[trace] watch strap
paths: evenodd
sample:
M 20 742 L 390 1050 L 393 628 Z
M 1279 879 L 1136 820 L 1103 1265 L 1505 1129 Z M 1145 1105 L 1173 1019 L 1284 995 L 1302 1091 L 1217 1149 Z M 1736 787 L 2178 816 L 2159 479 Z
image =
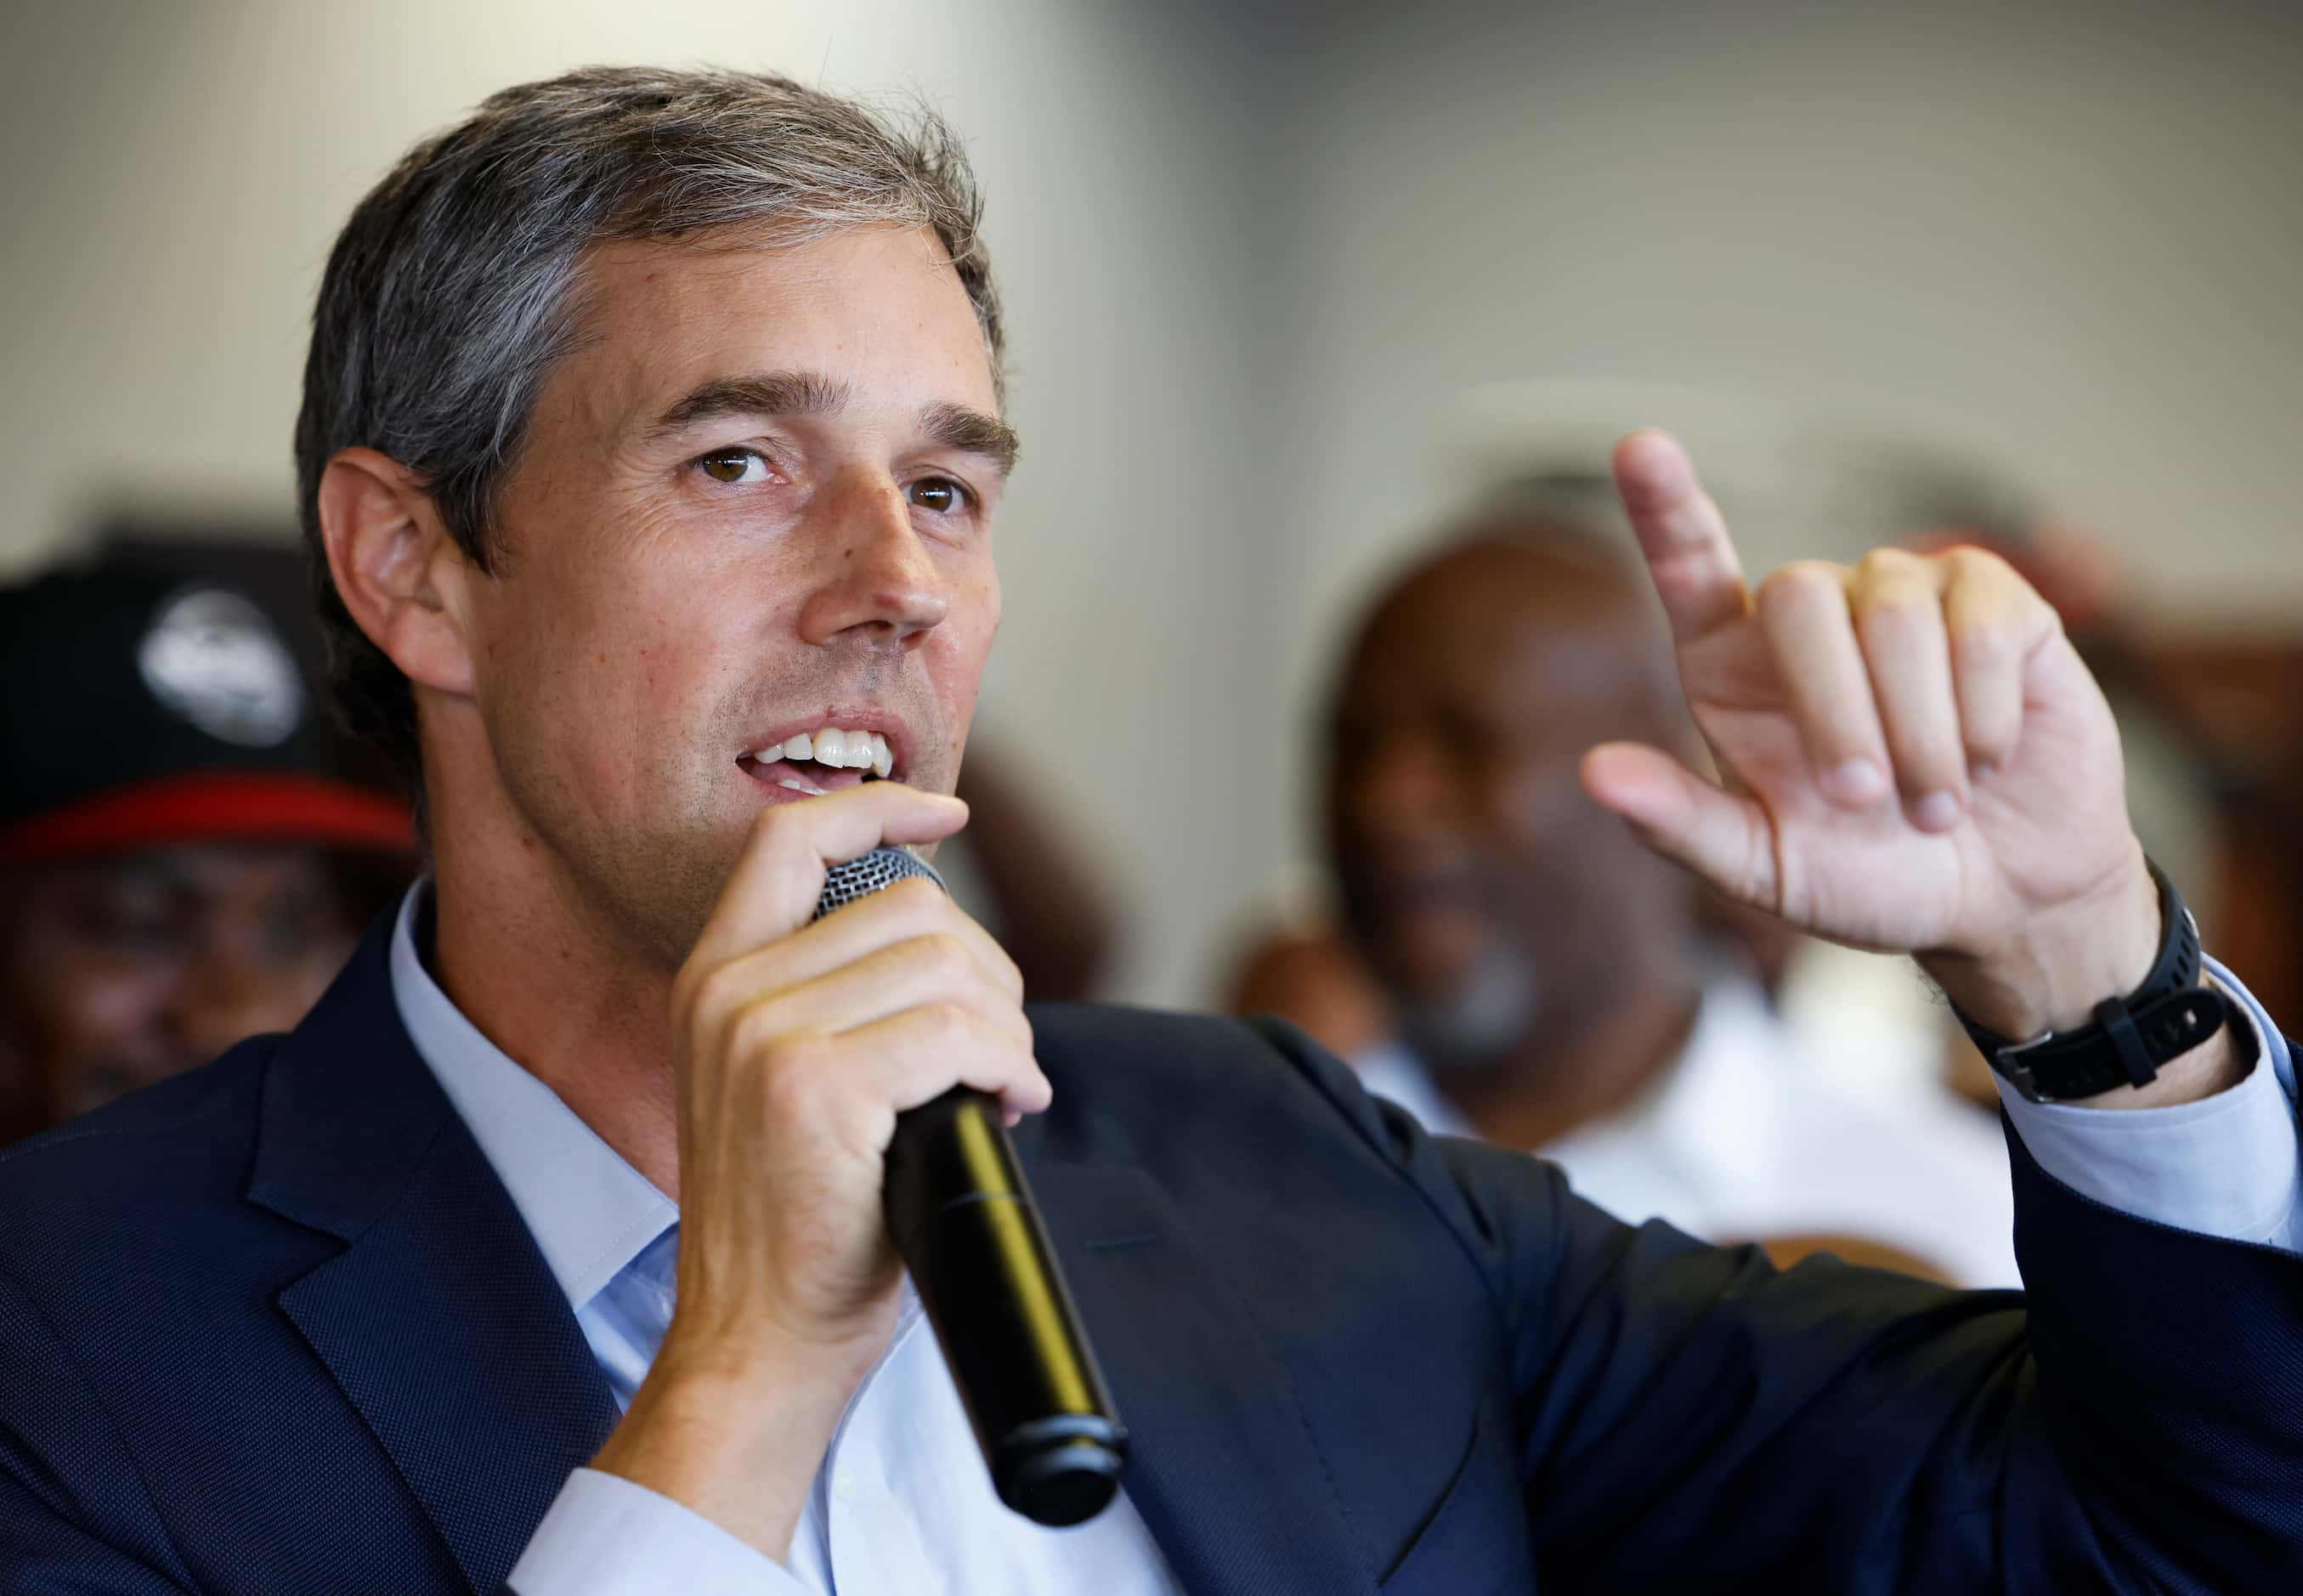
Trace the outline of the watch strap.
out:
M 2142 1086 L 2154 1078 L 2159 1068 L 2207 1040 L 2230 1019 L 2230 1002 L 2220 991 L 2199 984 L 2202 958 L 2197 925 L 2166 874 L 2147 860 L 2159 899 L 2163 926 L 2160 950 L 2151 969 L 2133 992 L 2096 1004 L 2090 1025 L 2018 1043 L 1987 1030 L 1953 1008 L 1962 1026 L 1991 1067 L 2031 1102 L 2050 1102 L 2093 1096 L 2122 1085 Z

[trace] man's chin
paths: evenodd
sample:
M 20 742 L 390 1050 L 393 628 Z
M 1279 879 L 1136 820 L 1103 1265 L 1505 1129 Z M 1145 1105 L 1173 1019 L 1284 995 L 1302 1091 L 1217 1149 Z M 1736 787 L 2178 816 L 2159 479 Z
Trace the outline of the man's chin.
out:
M 1537 987 L 1525 971 L 1503 950 L 1491 948 L 1482 952 L 1456 980 L 1421 994 L 1401 994 L 1395 999 L 1401 1034 L 1426 1067 L 1436 1072 L 1486 1068 L 1525 1036 L 1538 1017 Z
M 747 825 L 721 834 L 719 830 L 654 836 L 598 859 L 595 890 L 615 925 L 613 934 L 650 963 L 672 971 L 685 962 L 727 888 L 749 832 Z

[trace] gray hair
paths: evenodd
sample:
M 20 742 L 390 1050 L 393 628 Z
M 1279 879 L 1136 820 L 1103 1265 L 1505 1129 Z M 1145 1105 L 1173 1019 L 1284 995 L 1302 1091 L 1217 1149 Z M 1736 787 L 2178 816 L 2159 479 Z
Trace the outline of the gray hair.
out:
M 326 462 L 344 447 L 370 446 L 408 468 L 425 484 L 450 534 L 479 570 L 494 569 L 494 498 L 520 449 L 542 383 L 575 337 L 576 293 L 586 249 L 606 240 L 667 240 L 742 226 L 764 248 L 790 247 L 839 231 L 882 226 L 932 228 L 945 247 L 975 310 L 997 384 L 1003 374 L 1000 311 L 980 231 L 981 201 L 960 141 L 945 122 L 924 108 L 900 126 L 856 103 L 769 73 L 598 66 L 499 91 L 463 122 L 416 146 L 358 206 L 333 247 L 318 294 L 295 440 L 299 510 L 339 709 L 351 730 L 378 740 L 422 797 L 413 700 L 405 677 L 351 621 L 330 577 L 318 525 L 316 490 Z

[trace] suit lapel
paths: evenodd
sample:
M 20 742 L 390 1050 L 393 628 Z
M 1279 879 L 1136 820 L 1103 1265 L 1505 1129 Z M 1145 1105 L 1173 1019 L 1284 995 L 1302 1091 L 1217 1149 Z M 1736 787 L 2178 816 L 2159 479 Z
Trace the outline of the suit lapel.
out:
M 1130 1168 L 1049 1163 L 1032 1166 L 1031 1178 L 1088 1334 L 1131 1437 L 1124 1486 L 1187 1590 L 1196 1596 L 1267 1596 L 1310 1591 L 1337 1596 L 1375 1589 L 1352 1538 L 1328 1466 L 1317 1448 L 1285 1371 L 1263 1344 L 1244 1305 L 1191 1247 L 1170 1205 L 1147 1177 Z
M 360 1414 L 476 1591 L 497 1589 L 571 1470 L 594 1455 L 617 1421 L 616 1408 L 573 1314 L 502 1186 L 409 1043 L 390 995 L 387 916 L 306 1023 L 281 1048 L 268 1074 L 249 1200 L 347 1243 L 346 1249 L 283 1291 L 279 1303 Z M 1125 1486 L 1178 1576 L 1195 1596 L 1349 1596 L 1375 1588 L 1288 1377 L 1236 1294 L 1192 1247 L 1173 1209 L 1150 1178 L 1129 1168 L 1033 1160 L 1030 1130 L 1019 1136 L 1051 1236 L 1132 1439 Z
M 348 1242 L 345 1250 L 284 1289 L 278 1302 L 364 1418 L 475 1590 L 496 1590 L 571 1470 L 593 1455 L 616 1422 L 616 1408 L 573 1314 L 501 1183 L 407 1039 L 389 992 L 385 918 L 312 1016 L 282 1048 L 268 1076 L 250 1200 Z

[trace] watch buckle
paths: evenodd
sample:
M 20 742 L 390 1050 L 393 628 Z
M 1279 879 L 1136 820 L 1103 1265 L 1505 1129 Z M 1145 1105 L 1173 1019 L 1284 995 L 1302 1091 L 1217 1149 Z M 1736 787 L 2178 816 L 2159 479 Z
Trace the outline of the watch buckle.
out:
M 2027 1101 L 2036 1104 L 2051 1104 L 2060 1101 L 2041 1092 L 2031 1068 L 2018 1057 L 2029 1053 L 2054 1040 L 2058 1034 L 2050 1029 L 2025 1041 L 1999 1049 L 1992 1062 L 1996 1072 Z

